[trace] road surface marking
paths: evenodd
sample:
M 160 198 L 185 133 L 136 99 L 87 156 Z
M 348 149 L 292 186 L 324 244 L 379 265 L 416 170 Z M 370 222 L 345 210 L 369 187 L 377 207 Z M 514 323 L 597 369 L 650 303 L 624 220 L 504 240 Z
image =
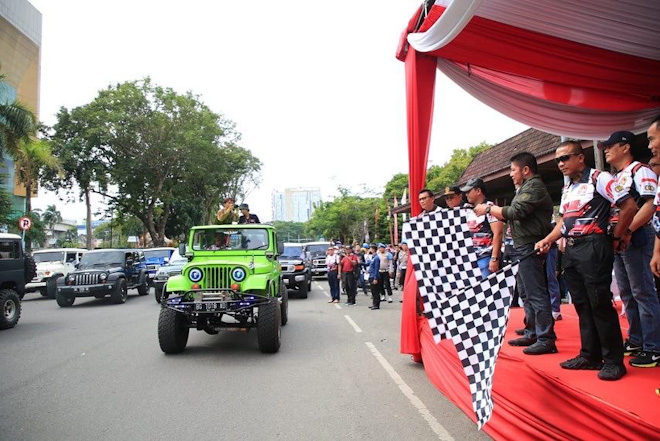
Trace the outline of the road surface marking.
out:
M 349 323 L 354 329 L 357 333 L 361 333 L 362 331 L 358 325 L 351 319 L 349 315 L 344 315 L 344 316 Z
M 427 422 L 430 427 L 440 440 L 447 441 L 453 441 L 453 438 L 446 430 L 436 419 L 430 412 L 419 398 L 414 394 L 413 390 L 409 387 L 395 370 L 371 342 L 366 342 L 366 344 L 372 353 L 390 376 L 402 392 Z
M 335 303 L 337 304 L 334 304 L 337 309 L 341 310 L 343 308 L 339 305 L 341 304 Z

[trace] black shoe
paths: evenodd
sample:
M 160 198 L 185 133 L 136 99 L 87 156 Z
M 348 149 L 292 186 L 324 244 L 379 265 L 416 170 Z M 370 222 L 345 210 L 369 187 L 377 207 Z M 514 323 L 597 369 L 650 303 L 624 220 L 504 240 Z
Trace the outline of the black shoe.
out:
M 634 367 L 640 367 L 644 368 L 651 367 L 656 367 L 660 366 L 660 352 L 652 351 L 642 351 L 637 354 L 637 356 L 629 361 L 630 365 Z
M 519 328 L 521 329 L 517 329 L 514 331 L 516 335 L 523 336 L 525 332 L 524 333 L 525 329 L 523 328 Z
M 627 372 L 625 366 L 622 364 L 618 365 L 612 364 L 605 364 L 598 374 L 598 378 L 602 380 L 609 381 L 614 381 L 619 379 L 623 377 Z
M 368 308 L 372 310 L 376 310 L 380 309 L 379 307 L 375 306 L 371 306 Z
M 603 363 L 598 361 L 593 361 L 586 358 L 580 355 L 576 357 L 565 361 L 560 363 L 560 366 L 565 369 L 574 370 L 601 370 L 603 367 Z
M 522 350 L 524 354 L 531 355 L 539 355 L 556 353 L 558 352 L 557 348 L 555 344 L 546 344 L 539 342 L 537 342 L 532 345 Z
M 639 345 L 631 343 L 629 339 L 624 340 L 624 356 L 628 356 L 635 355 L 642 350 L 642 349 L 641 345 Z
M 530 346 L 537 342 L 537 338 L 532 338 L 522 337 L 517 339 L 511 340 L 508 341 L 508 344 L 512 346 Z

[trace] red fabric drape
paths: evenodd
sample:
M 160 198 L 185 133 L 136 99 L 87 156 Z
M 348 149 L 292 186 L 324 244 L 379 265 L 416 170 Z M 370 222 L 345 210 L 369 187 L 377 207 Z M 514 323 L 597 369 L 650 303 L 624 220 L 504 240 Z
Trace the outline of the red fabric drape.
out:
M 418 53 L 410 47 L 405 58 L 406 73 L 409 173 L 409 190 L 411 205 L 411 215 L 418 215 L 421 210 L 417 196 L 418 192 L 423 188 L 426 177 L 426 171 L 432 122 L 436 68 L 436 58 Z M 404 286 L 402 315 L 400 351 L 407 354 L 412 354 L 415 358 L 419 358 L 421 350 L 417 325 L 417 286 L 410 261 Z

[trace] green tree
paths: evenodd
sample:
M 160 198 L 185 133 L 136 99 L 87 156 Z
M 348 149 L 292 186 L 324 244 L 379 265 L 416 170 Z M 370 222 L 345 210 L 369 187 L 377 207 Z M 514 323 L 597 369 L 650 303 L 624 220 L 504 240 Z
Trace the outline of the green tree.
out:
M 278 236 L 281 240 L 290 241 L 296 241 L 299 239 L 306 239 L 305 230 L 305 223 L 297 222 L 277 221 L 273 221 L 273 226 L 277 229 Z
M 12 199 L 10 193 L 5 190 L 0 188 L 0 225 L 8 225 L 15 220 L 12 211 Z
M 17 153 L 21 142 L 28 142 L 31 136 L 34 136 L 36 132 L 36 116 L 25 106 L 17 101 L 0 103 L 0 156 L 2 151 L 4 151 L 13 156 Z M 0 88 L 6 88 L 5 75 L 0 75 Z
M 75 248 L 79 247 L 79 243 L 77 231 L 74 227 L 71 229 L 67 230 L 63 236 L 57 239 L 56 243 L 56 247 L 63 248 Z
M 54 226 L 58 223 L 62 222 L 62 217 L 60 212 L 54 204 L 47 206 L 42 216 L 43 222 L 47 225 L 51 232 L 51 237 L 55 238 L 54 230 Z
M 38 185 L 38 177 L 43 169 L 48 169 L 57 173 L 60 168 L 59 162 L 52 154 L 51 147 L 47 141 L 34 139 L 26 141 L 20 142 L 14 156 L 16 173 L 19 181 L 25 186 L 26 192 L 26 212 L 31 212 L 31 198 Z
M 478 154 L 492 147 L 482 141 L 479 145 L 470 147 L 467 149 L 455 149 L 447 163 L 440 167 L 431 167 L 427 175 L 427 187 L 436 192 L 448 186 L 457 184 L 459 179 L 472 161 Z

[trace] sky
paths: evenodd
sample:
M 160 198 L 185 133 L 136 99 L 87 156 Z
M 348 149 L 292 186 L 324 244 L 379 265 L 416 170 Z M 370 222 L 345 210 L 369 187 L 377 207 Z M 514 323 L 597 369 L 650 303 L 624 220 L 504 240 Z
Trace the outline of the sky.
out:
M 340 185 L 357 194 L 378 195 L 395 173 L 408 173 L 404 64 L 395 58 L 398 39 L 422 0 L 383 0 L 377 3 L 360 0 L 336 0 L 332 2 L 245 0 L 131 1 L 29 0 L 43 15 L 39 118 L 47 124 L 53 124 L 59 107 L 73 108 L 91 102 L 101 88 L 150 76 L 153 82 L 181 93 L 192 90 L 213 111 L 235 122 L 242 136 L 241 145 L 262 161 L 260 183 L 244 200 L 263 221 L 271 219 L 271 192 L 297 187 L 319 187 L 324 201 L 332 200 Z M 429 166 L 446 163 L 454 148 L 466 148 L 481 142 L 498 143 L 528 128 L 478 102 L 438 71 Z M 54 194 L 42 190 L 32 204 L 39 209 L 55 203 L 66 219 L 84 220 L 85 211 L 83 203 L 65 204 Z M 104 208 L 102 199 L 94 199 L 94 212 Z

